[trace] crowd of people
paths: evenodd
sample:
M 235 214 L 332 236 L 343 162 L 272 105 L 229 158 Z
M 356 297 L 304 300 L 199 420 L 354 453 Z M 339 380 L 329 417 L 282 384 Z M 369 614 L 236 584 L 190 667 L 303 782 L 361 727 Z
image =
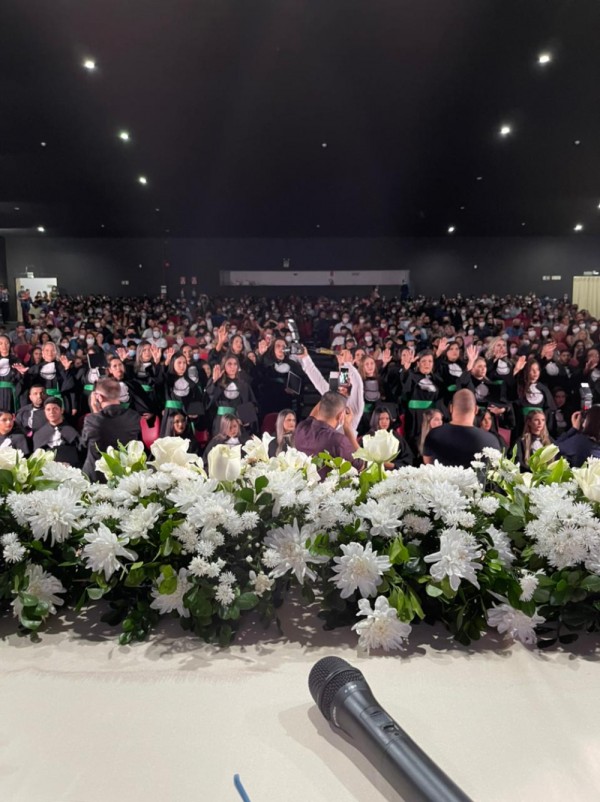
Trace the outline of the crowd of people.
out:
M 555 441 L 574 466 L 600 451 L 600 331 L 595 317 L 562 299 L 514 296 L 386 298 L 375 288 L 363 297 L 333 298 L 281 297 L 122 298 L 38 295 L 22 307 L 23 319 L 0 330 L 0 447 L 12 445 L 27 453 L 38 447 L 56 450 L 58 459 L 82 467 L 93 479 L 96 455 L 118 433 L 120 442 L 140 438 L 148 445 L 159 435 L 189 438 L 193 451 L 206 455 L 218 443 L 236 445 L 263 431 L 273 432 L 272 454 L 292 446 L 317 454 L 325 448 L 351 459 L 363 435 L 385 428 L 398 439 L 398 454 L 389 467 L 452 459 L 456 443 L 474 439 L 465 429 L 478 428 L 476 442 L 515 451 L 523 467 L 534 450 Z

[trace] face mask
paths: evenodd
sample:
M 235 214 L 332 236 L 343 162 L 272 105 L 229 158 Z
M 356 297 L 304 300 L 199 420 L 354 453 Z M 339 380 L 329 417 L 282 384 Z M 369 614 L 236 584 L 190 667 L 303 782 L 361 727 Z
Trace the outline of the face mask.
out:
M 578 327 L 573 327 L 572 329 L 572 333 L 575 334 L 579 332 L 580 330 L 580 328 Z
M 193 353 L 193 359 L 194 361 L 198 361 L 200 357 L 199 353 Z
M 468 335 L 473 336 L 475 332 L 473 328 L 469 328 L 471 329 L 468 329 Z
M 157 339 L 160 337 L 160 331 L 153 331 L 153 337 Z
M 346 324 L 349 322 L 349 318 L 347 317 L 343 317 L 342 320 L 343 323 Z
M 549 334 L 549 330 L 547 329 L 542 329 L 542 331 L 541 332 L 543 337 L 547 337 Z
M 184 343 L 184 339 L 180 337 L 179 336 L 176 340 L 177 344 L 180 346 Z
M 69 347 L 69 342 L 67 341 L 62 341 L 60 346 L 66 349 Z
M 359 322 L 360 324 L 364 324 L 365 320 L 365 319 L 361 317 L 360 319 L 359 317 Z
M 389 334 L 391 335 L 395 335 L 397 331 L 395 328 L 390 328 L 389 330 Z
M 136 354 L 136 351 L 134 350 L 129 350 L 128 353 L 128 357 L 130 358 L 134 358 Z
M 530 329 L 529 331 L 528 329 L 528 336 L 533 339 L 535 336 L 535 331 L 534 329 Z
M 554 331 L 559 331 L 561 330 L 561 326 L 560 325 L 556 325 L 553 327 Z
M 503 333 L 501 336 L 503 340 L 507 341 L 509 337 L 507 333 Z
M 232 327 L 229 332 L 232 336 L 236 334 L 237 333 L 237 329 L 236 327 Z
M 590 332 L 595 332 L 597 330 L 598 326 L 596 324 L 592 324 L 591 326 L 590 324 Z
M 368 335 L 366 335 L 365 338 L 365 342 L 370 343 L 372 342 L 372 336 Z
M 478 325 L 480 329 L 483 329 L 485 327 L 485 323 L 483 322 L 479 322 Z
M 89 337 L 87 338 L 86 339 L 86 344 L 89 346 L 91 346 L 95 344 L 95 342 L 94 338 Z
M 523 345 L 529 345 L 530 343 L 530 341 L 526 338 L 522 340 Z
M 291 343 L 293 339 L 292 335 L 285 335 L 285 340 L 287 343 Z
M 585 322 L 581 322 L 580 324 L 580 328 L 583 329 L 587 328 L 586 327 L 586 323 Z
M 517 354 L 518 348 L 514 346 L 511 346 L 510 348 L 510 352 L 511 356 L 513 356 Z
M 96 329 L 100 329 L 102 327 L 100 323 L 95 323 L 95 327 Z
M 173 331 L 174 329 L 174 324 L 168 324 L 168 329 L 169 331 Z

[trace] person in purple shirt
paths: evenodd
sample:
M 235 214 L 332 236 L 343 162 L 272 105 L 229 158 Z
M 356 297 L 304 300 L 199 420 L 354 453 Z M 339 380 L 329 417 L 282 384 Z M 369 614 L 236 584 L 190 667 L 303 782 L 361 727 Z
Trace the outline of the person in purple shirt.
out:
M 324 394 L 308 418 L 298 423 L 295 433 L 295 448 L 313 457 L 323 451 L 327 451 L 332 457 L 341 457 L 349 462 L 359 470 L 363 467 L 362 461 L 353 459 L 353 454 L 359 447 L 352 425 L 352 412 L 347 407 L 347 399 L 337 392 L 329 391 Z M 342 425 L 342 430 L 337 429 Z

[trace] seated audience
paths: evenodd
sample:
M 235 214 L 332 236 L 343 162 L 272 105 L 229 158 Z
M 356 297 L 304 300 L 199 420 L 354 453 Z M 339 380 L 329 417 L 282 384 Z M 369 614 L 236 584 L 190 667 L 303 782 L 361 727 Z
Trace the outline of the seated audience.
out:
M 74 467 L 81 467 L 80 436 L 74 427 L 65 421 L 64 406 L 61 398 L 50 396 L 44 400 L 44 411 L 46 423 L 33 434 L 33 448 L 54 451 L 56 461 L 66 463 Z

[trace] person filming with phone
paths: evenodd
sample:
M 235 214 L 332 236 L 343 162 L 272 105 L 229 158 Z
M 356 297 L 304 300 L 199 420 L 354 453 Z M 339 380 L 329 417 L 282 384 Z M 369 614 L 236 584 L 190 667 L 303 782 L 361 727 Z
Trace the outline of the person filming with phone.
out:
M 592 405 L 587 411 L 578 410 L 571 415 L 571 428 L 559 437 L 555 441 L 561 453 L 567 460 L 572 467 L 580 468 L 589 457 L 600 458 L 600 405 Z

